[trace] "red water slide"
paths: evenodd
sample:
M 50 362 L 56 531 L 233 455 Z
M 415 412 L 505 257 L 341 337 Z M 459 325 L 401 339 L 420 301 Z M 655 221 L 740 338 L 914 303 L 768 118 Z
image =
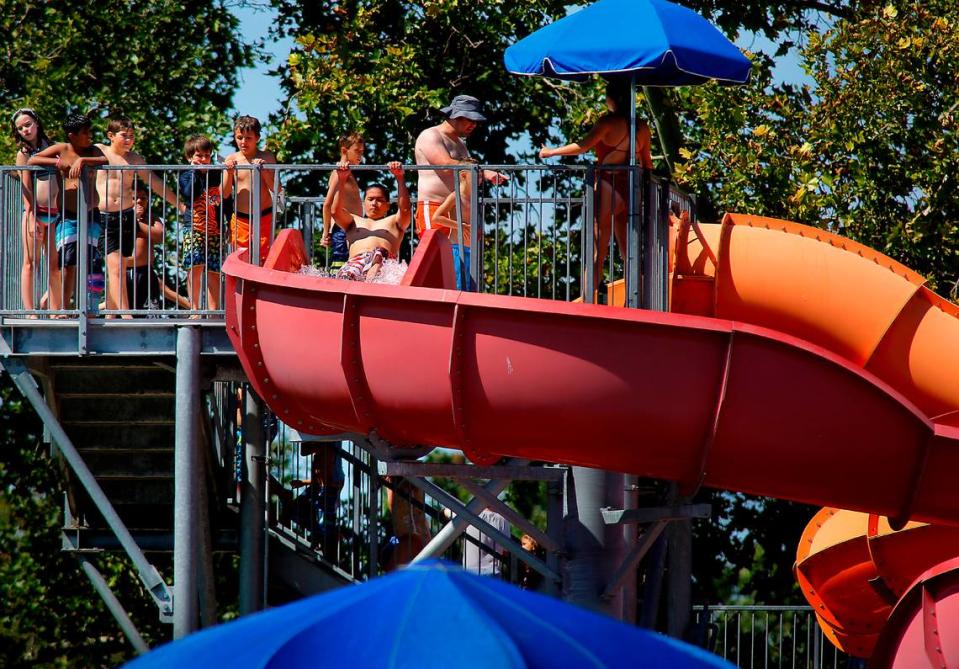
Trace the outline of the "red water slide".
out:
M 432 444 L 463 449 L 476 462 L 491 462 L 504 455 L 609 469 L 678 481 L 688 489 L 703 485 L 906 518 L 959 524 L 959 502 L 953 478 L 959 464 L 957 310 L 921 286 L 918 276 L 873 252 L 820 231 L 766 219 L 728 217 L 721 226 L 679 229 L 674 244 L 672 308 L 706 315 L 669 314 L 454 291 L 445 240 L 427 235 L 402 286 L 359 284 L 296 274 L 304 258 L 298 234 L 284 230 L 261 269 L 236 253 L 226 261 L 228 330 L 254 388 L 284 421 L 310 432 L 375 432 L 395 445 Z

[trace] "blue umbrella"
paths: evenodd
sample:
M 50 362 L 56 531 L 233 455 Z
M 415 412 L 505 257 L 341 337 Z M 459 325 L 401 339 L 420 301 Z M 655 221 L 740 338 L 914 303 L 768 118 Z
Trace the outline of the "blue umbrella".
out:
M 703 83 L 710 80 L 731 84 L 741 84 L 748 81 L 751 65 L 748 59 L 721 33 L 705 19 L 689 9 L 663 0 L 601 0 L 536 31 L 507 49 L 503 57 L 507 70 L 515 74 L 553 77 L 563 79 L 582 79 L 591 74 L 629 74 L 637 84 L 651 86 L 677 86 Z
M 693 667 L 729 669 L 733 666 L 716 656 L 676 640 L 630 626 L 545 596 L 529 593 L 495 579 L 473 575 L 447 563 L 430 560 L 358 586 L 346 587 L 206 630 L 164 646 L 124 665 L 127 669 L 228 667 L 232 669 L 321 667 L 551 667 Z

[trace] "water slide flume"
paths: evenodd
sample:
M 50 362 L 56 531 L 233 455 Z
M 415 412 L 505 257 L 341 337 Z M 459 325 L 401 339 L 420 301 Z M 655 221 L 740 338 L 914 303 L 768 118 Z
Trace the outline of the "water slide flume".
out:
M 831 340 L 825 334 L 804 338 L 734 320 L 453 291 L 445 239 L 428 235 L 422 240 L 403 286 L 361 284 L 295 274 L 305 257 L 298 233 L 282 231 L 264 267 L 252 266 L 238 253 L 226 261 L 228 331 L 253 386 L 283 421 L 308 432 L 375 432 L 395 445 L 433 444 L 462 449 L 477 463 L 509 456 L 596 467 L 677 481 L 689 489 L 702 485 L 918 520 L 959 524 L 959 500 L 952 475 L 959 463 L 959 430 L 948 422 L 935 422 L 908 397 L 851 357 L 825 348 Z M 689 284 L 712 284 L 718 307 L 729 301 L 746 314 L 776 313 L 775 282 L 758 280 L 755 296 L 736 272 L 728 289 L 718 292 L 726 272 L 752 262 L 781 271 L 787 261 L 776 262 L 778 230 L 756 228 L 768 241 L 749 240 L 745 259 L 738 257 L 733 225 L 719 226 L 718 267 L 715 281 L 689 278 Z M 686 239 L 686 258 L 699 263 L 694 241 Z

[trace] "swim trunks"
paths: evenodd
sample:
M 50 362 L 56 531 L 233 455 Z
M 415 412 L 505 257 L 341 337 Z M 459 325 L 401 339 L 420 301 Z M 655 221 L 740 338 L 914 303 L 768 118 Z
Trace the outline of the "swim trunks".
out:
M 183 252 L 183 267 L 187 269 L 194 266 L 206 266 L 206 272 L 219 272 L 221 268 L 221 258 L 222 248 L 220 235 L 215 233 L 205 234 L 194 229 L 184 234 L 182 246 Z
M 117 212 L 101 212 L 100 214 L 106 237 L 105 249 L 107 255 L 119 251 L 122 256 L 129 257 L 134 254 L 137 229 L 135 210 L 133 207 Z
M 161 308 L 162 298 L 159 280 L 156 273 L 151 266 L 146 265 L 126 269 L 126 287 L 130 308 L 140 310 Z
M 230 222 L 230 242 L 235 247 L 249 248 L 250 232 L 250 214 L 242 212 L 234 212 Z M 261 210 L 260 223 L 260 254 L 261 262 L 268 254 L 270 243 L 270 233 L 272 229 L 272 219 L 273 207 L 268 207 Z
M 431 218 L 434 211 L 443 203 L 434 201 L 419 200 L 417 203 L 415 217 L 415 227 L 417 235 L 421 236 L 426 230 L 435 228 L 431 224 Z M 437 226 L 436 229 L 441 230 L 448 237 L 450 233 L 450 229 L 443 226 Z
M 376 264 L 380 264 L 384 261 L 390 258 L 390 251 L 382 246 L 377 248 L 360 253 L 349 259 L 339 270 L 335 278 L 356 281 L 365 281 L 367 272 Z

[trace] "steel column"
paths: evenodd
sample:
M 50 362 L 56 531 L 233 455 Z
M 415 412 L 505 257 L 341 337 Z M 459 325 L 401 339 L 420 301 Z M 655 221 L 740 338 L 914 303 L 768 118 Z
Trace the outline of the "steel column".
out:
M 174 486 L 174 638 L 181 638 L 198 629 L 197 566 L 198 545 L 197 540 L 200 496 L 199 483 L 200 470 L 198 416 L 200 397 L 199 353 L 200 349 L 200 332 L 198 327 L 180 327 L 177 331 L 177 354 L 176 377 Z
M 263 425 L 264 414 L 262 401 L 251 388 L 246 388 L 242 429 L 243 433 L 244 463 L 241 482 L 240 525 L 240 612 L 243 615 L 261 610 L 265 607 L 265 576 L 266 496 L 266 449 Z

